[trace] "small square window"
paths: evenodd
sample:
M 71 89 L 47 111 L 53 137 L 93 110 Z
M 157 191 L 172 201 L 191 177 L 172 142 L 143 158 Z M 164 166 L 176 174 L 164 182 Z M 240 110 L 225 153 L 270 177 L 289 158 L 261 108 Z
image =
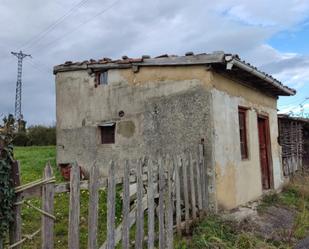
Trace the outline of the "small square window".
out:
M 104 71 L 102 72 L 98 72 L 96 75 L 96 81 L 97 85 L 107 85 L 108 83 L 108 71 Z
M 244 159 L 248 159 L 248 152 L 247 135 L 246 118 L 247 110 L 244 108 L 239 107 L 238 111 L 239 121 L 239 128 L 240 140 L 241 158 Z
M 115 123 L 108 123 L 101 126 L 100 127 L 101 139 L 101 143 L 104 144 L 114 144 L 115 142 L 115 127 L 116 127 Z

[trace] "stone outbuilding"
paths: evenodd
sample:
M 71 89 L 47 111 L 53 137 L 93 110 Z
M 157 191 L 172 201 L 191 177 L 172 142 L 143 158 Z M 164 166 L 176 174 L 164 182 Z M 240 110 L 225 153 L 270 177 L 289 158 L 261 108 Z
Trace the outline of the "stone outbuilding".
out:
M 277 80 L 240 59 L 237 55 L 227 54 L 223 52 L 215 52 L 210 54 L 198 54 L 188 53 L 184 56 L 163 55 L 155 58 L 145 57 L 134 59 L 125 56 L 119 60 L 112 60 L 107 58 L 76 63 L 69 62 L 53 67 L 56 78 L 57 132 L 57 164 L 64 165 L 76 160 L 87 172 L 95 160 L 101 164 L 101 173 L 106 175 L 108 162 L 112 159 L 119 161 L 126 159 L 135 159 L 145 155 L 152 157 L 163 154 L 177 155 L 188 149 L 195 150 L 200 143 L 204 144 L 207 169 L 214 185 L 213 192 L 218 207 L 229 209 L 260 197 L 264 190 L 280 189 L 284 181 L 280 158 L 280 148 L 278 140 L 277 97 L 294 95 L 296 91 L 283 85 Z M 123 164 L 119 163 L 118 173 L 121 174 Z

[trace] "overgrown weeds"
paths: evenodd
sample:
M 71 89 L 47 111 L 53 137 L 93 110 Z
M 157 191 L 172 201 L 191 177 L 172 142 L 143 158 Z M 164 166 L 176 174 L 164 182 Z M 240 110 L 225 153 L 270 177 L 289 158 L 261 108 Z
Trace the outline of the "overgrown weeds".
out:
M 274 239 L 270 236 L 267 238 L 262 235 L 252 223 L 249 223 L 251 229 L 248 229 L 248 225 L 243 225 L 238 222 L 229 220 L 229 221 L 224 220 L 219 216 L 208 216 L 196 226 L 193 229 L 193 235 L 188 238 L 177 238 L 175 244 L 177 249 L 231 249 L 271 249 L 275 248 L 284 249 L 290 249 L 301 239 L 309 235 L 309 175 L 305 175 L 295 176 L 287 186 L 283 190 L 280 194 L 274 192 L 264 196 L 258 208 L 258 215 L 262 216 L 267 213 L 267 217 L 271 216 L 271 210 L 277 210 L 273 207 L 281 208 L 292 211 L 290 213 L 296 214 L 292 218 L 290 228 L 277 227 L 277 232 L 280 236 Z
M 196 227 L 194 229 L 192 238 L 188 240 L 183 239 L 176 242 L 176 247 L 174 248 L 181 249 L 187 248 L 202 249 L 265 249 L 269 249 L 280 248 L 271 242 L 264 241 L 263 239 L 256 236 L 255 234 L 241 230 L 238 230 L 238 225 L 236 221 L 228 221 L 224 220 L 218 216 L 208 216 Z M 282 248 L 289 248 L 287 247 L 282 247 L 282 245 L 278 245 Z

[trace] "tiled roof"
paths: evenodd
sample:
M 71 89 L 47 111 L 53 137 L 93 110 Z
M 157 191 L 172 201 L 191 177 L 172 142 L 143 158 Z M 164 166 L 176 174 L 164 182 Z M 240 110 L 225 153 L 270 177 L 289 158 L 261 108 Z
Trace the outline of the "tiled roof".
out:
M 117 68 L 124 68 L 148 66 L 162 66 L 195 65 L 208 65 L 212 67 L 217 71 L 228 75 L 235 78 L 235 77 L 241 80 L 247 81 L 248 76 L 252 77 L 251 81 L 251 86 L 263 88 L 263 90 L 268 90 L 275 95 L 293 95 L 297 92 L 295 90 L 284 85 L 270 75 L 257 69 L 257 68 L 243 60 L 242 61 L 238 55 L 227 54 L 222 51 L 216 51 L 218 52 L 195 54 L 192 52 L 188 52 L 183 56 L 171 55 L 165 54 L 152 58 L 148 55 L 144 55 L 139 58 L 129 58 L 128 56 L 124 56 L 120 59 L 113 60 L 109 58 L 104 58 L 96 60 L 92 59 L 80 62 L 67 61 L 63 64 L 54 67 L 54 73 L 69 71 L 85 70 L 89 69 L 94 70 Z

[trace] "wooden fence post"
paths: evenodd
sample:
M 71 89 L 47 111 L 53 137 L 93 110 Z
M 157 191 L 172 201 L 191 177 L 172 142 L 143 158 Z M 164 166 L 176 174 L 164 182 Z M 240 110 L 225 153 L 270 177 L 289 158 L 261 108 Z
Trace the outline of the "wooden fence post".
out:
M 42 249 L 53 249 L 54 247 L 54 221 L 52 218 L 42 214 Z M 54 183 L 52 182 L 53 183 L 48 183 L 43 185 L 42 188 L 42 210 L 52 215 L 53 215 L 54 211 Z M 43 179 L 47 179 L 53 177 L 53 172 L 50 163 L 49 163 L 45 166 L 44 171 Z
M 204 153 L 204 149 L 203 144 L 199 144 L 199 162 L 201 177 L 202 192 L 202 196 L 203 212 L 205 213 L 208 208 L 207 197 L 208 190 L 207 171 L 205 166 Z
M 143 248 L 143 243 L 144 233 L 143 228 L 144 224 L 143 209 L 143 203 L 142 205 L 143 197 L 143 188 L 142 173 L 142 169 L 144 161 L 143 159 L 140 159 L 137 164 L 136 170 L 137 184 L 137 200 L 136 219 L 136 230 L 135 249 L 139 249 Z
M 189 165 L 190 183 L 190 187 L 191 201 L 192 217 L 194 221 L 197 217 L 196 210 L 196 196 L 195 187 L 194 166 L 195 162 L 193 160 L 191 152 L 189 155 Z
M 197 157 L 197 160 L 195 160 L 194 166 L 196 174 L 197 191 L 197 201 L 199 212 L 199 216 L 203 215 L 201 214 L 203 209 L 202 198 L 202 190 L 201 179 L 200 166 L 198 158 L 198 153 L 196 153 Z
M 165 238 L 164 219 L 164 196 L 165 182 L 163 161 L 161 157 L 159 159 L 159 209 L 158 213 L 159 219 L 159 249 L 165 249 Z
M 185 155 L 185 159 L 186 158 L 182 165 L 183 179 L 183 190 L 184 194 L 185 210 L 185 228 L 187 235 L 189 232 L 189 220 L 190 218 L 189 207 L 190 209 L 189 204 L 188 185 L 188 177 L 187 173 L 188 163 L 188 158 L 187 159 Z
M 115 247 L 115 200 L 116 194 L 115 187 L 115 166 L 113 160 L 110 164 L 109 174 L 108 179 L 108 185 L 107 206 L 107 249 L 114 249 Z
M 176 201 L 176 227 L 178 235 L 181 235 L 181 203 L 180 186 L 180 179 L 179 164 L 181 163 L 181 159 L 176 157 L 174 158 L 175 170 L 175 183 Z
M 68 248 L 71 249 L 79 249 L 79 236 L 80 214 L 80 169 L 77 163 L 75 161 L 72 165 L 70 175 L 70 197 L 69 222 L 68 243 Z
M 167 190 L 166 207 L 165 205 L 166 211 L 166 236 L 167 236 L 166 243 L 166 248 L 169 249 L 173 249 L 173 201 L 172 186 L 172 182 L 173 164 L 171 164 L 171 160 L 168 160 L 167 171 L 168 169 L 167 178 Z
M 148 163 L 148 187 L 147 191 L 148 209 L 148 249 L 154 249 L 154 239 L 155 235 L 154 218 L 154 193 L 153 174 L 153 164 L 151 160 Z
M 99 177 L 100 173 L 99 171 L 98 164 L 95 162 L 91 169 L 90 173 L 89 186 L 89 202 L 88 223 L 88 249 L 97 249 L 97 241 L 98 225 L 98 221 L 99 199 Z
M 126 159 L 125 164 L 124 172 L 123 191 L 123 219 L 122 238 L 122 249 L 129 249 L 129 233 L 130 223 L 129 219 L 130 205 L 130 174 L 129 163 Z
M 13 222 L 10 223 L 9 234 L 9 242 L 11 245 L 21 240 L 22 238 L 21 225 L 22 227 L 21 210 L 21 205 L 14 205 L 13 210 Z M 20 177 L 20 163 L 17 161 L 15 161 L 12 166 L 12 175 L 13 183 L 14 187 L 15 187 L 19 186 L 21 182 Z M 16 203 L 20 202 L 22 199 L 21 193 L 16 194 L 16 200 L 15 198 Z M 14 248 L 16 249 L 20 249 L 22 245 L 19 245 Z

